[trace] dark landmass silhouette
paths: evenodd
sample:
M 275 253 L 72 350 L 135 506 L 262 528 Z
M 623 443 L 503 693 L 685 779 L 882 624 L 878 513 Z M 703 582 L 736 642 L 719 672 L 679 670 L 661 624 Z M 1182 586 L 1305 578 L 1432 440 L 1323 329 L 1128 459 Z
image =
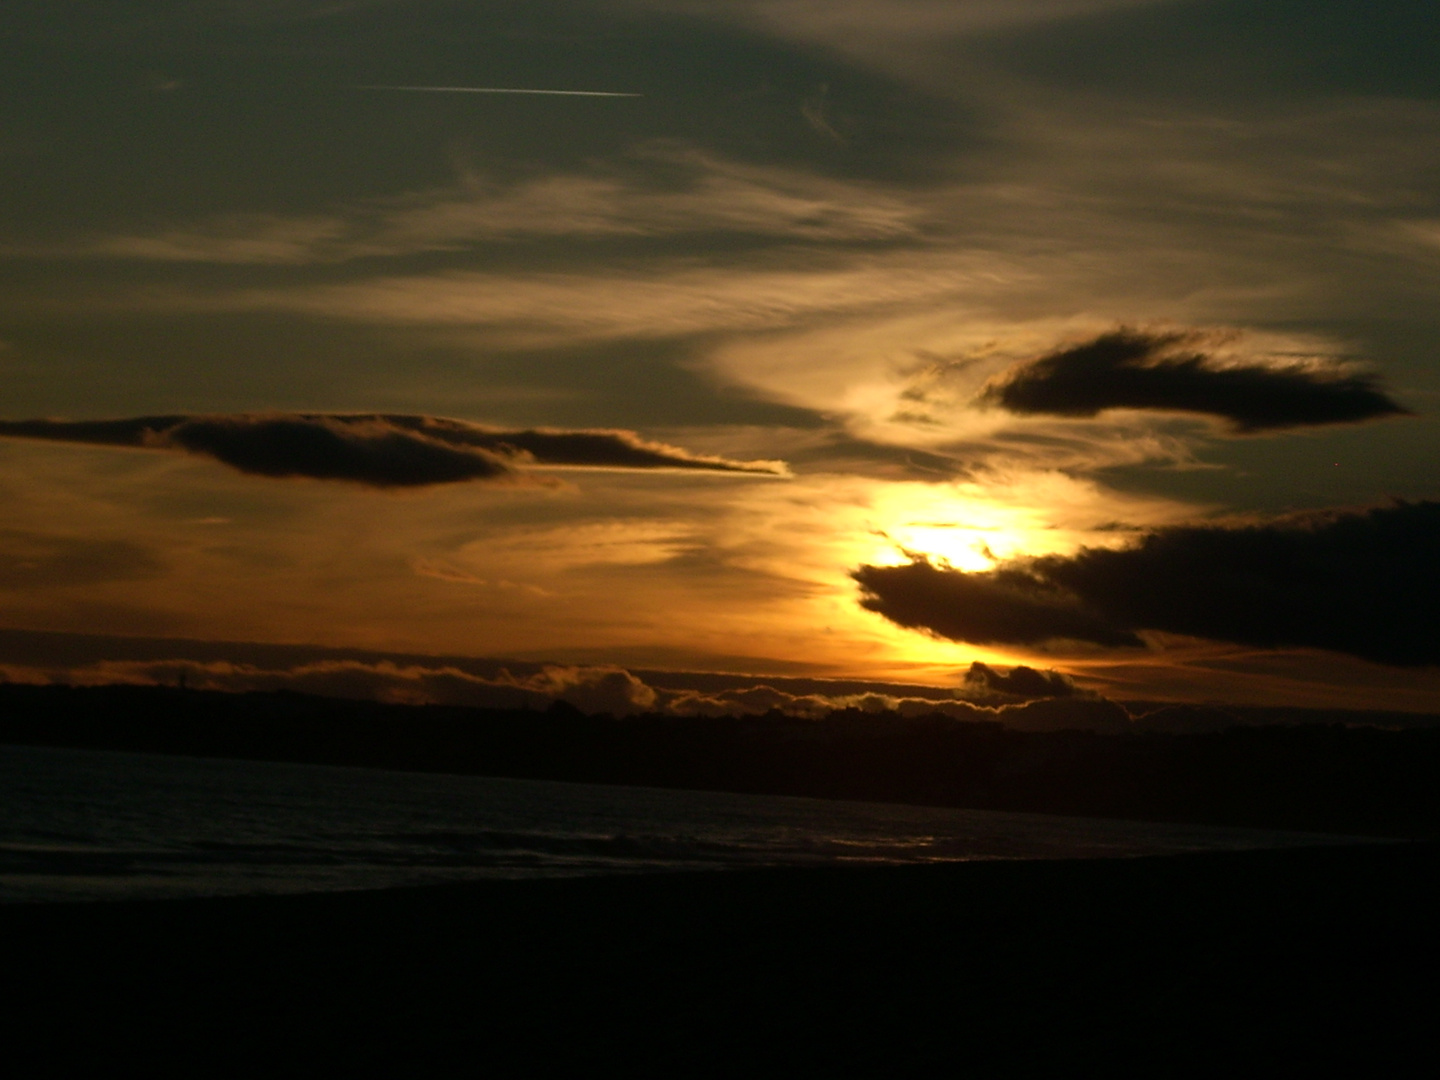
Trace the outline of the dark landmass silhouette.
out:
M 637 1076 L 888 1075 L 1073 1076 L 1089 1065 L 1118 1067 L 1120 1075 L 1208 1075 L 1247 1060 L 1285 1074 L 1423 1075 L 1434 1058 L 1434 971 L 1440 886 L 1434 845 L 1408 843 L 1142 858 L 969 863 L 918 867 L 787 869 L 514 881 L 308 896 L 0 906 L 0 945 L 7 962 L 6 1050 L 16 1059 L 74 1068 L 142 1063 L 151 1071 L 193 1072 L 197 1061 L 237 1073 L 391 1071 L 398 1075 L 589 1075 L 608 1065 Z
M 1026 731 L 938 714 L 920 717 L 846 710 L 817 721 L 774 713 L 760 717 L 589 716 L 561 701 L 542 711 L 403 705 L 314 697 L 288 691 L 234 694 L 167 687 L 2 684 L 0 688 L 0 742 L 601 783 L 699 789 L 1402 837 L 1440 837 L 1440 726 L 1395 730 L 1368 725 L 1384 714 L 1283 710 L 1163 708 L 1121 734 L 1073 729 Z M 1246 712 L 1268 714 L 1264 726 L 1238 723 Z
M 881 868 L 831 867 L 490 882 L 303 896 L 0 905 L 0 944 L 13 997 L 5 1012 L 8 1051 L 62 1069 L 143 1061 L 153 1070 L 221 1060 L 238 1070 L 384 1068 L 415 1076 L 487 1069 L 502 1075 L 546 1075 L 622 1064 L 628 1073 L 708 1076 L 795 1069 L 874 1074 L 961 1068 L 988 1076 L 1069 1075 L 1089 1064 L 1169 1074 L 1229 1067 L 1238 1059 L 1282 1063 L 1286 1071 L 1349 1068 L 1387 1076 L 1434 1057 L 1432 980 L 1440 937 L 1440 848 L 1430 841 L 1141 858 L 975 863 Z M 1269 725 L 1234 725 L 1257 710 L 1211 710 L 1216 731 L 1169 733 L 1163 708 L 1151 728 L 1118 735 L 1073 730 L 1029 732 L 948 717 L 842 712 L 823 720 L 587 716 L 563 702 L 543 711 L 388 705 L 280 692 L 233 694 L 166 687 L 0 685 L 0 742 L 36 744 L 1253 825 L 1430 837 L 1440 819 L 1440 728 L 1389 729 L 1353 723 L 1357 714 L 1268 710 Z

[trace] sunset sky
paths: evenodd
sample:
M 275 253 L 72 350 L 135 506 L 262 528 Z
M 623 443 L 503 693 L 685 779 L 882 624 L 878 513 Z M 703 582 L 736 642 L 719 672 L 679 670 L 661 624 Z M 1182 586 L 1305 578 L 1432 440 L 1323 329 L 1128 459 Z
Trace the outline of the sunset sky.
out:
M 960 688 L 972 662 L 1054 668 L 1107 697 L 1440 710 L 1440 504 L 1440 232 L 1440 23 L 1429 0 L 526 0 L 202 0 L 121 4 L 92 0 L 11 0 L 0 59 L 0 630 L 86 634 L 84 647 L 26 650 L 24 633 L 3 635 L 0 668 L 11 677 L 159 678 L 182 640 L 324 647 L 331 653 L 191 650 L 216 685 L 319 685 L 316 674 L 367 675 L 382 695 L 441 686 L 422 658 L 506 658 L 571 666 L 544 677 L 654 703 L 626 669 L 848 679 Z M 166 638 L 143 656 L 115 638 Z

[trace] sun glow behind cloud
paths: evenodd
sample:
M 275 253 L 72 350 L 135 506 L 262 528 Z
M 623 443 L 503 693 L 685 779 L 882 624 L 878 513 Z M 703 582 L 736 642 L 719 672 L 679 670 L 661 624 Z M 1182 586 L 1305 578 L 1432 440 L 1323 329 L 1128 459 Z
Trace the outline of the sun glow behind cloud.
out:
M 1320 39 L 1336 62 L 1313 74 L 1304 35 L 1255 35 L 1237 7 L 1100 0 L 690 4 L 684 0 L 546 8 L 552 26 L 416 3 L 341 6 L 298 36 L 280 20 L 230 34 L 221 65 L 194 35 L 211 14 L 150 20 L 158 50 L 193 69 L 120 92 L 126 52 L 90 64 L 74 110 L 42 71 L 0 153 L 16 198 L 0 208 L 6 402 L 0 418 L 295 415 L 457 416 L 494 429 L 628 432 L 733 463 L 791 461 L 794 479 L 571 473 L 547 490 L 480 484 L 400 495 L 249 475 L 180 453 L 0 445 L 0 492 L 7 500 L 5 619 L 21 625 L 373 645 L 443 653 L 638 655 L 734 656 L 848 674 L 957 676 L 970 662 L 1030 658 L 927 638 L 860 607 L 852 570 L 922 559 L 975 573 L 1007 559 L 1119 546 L 1146 530 L 1237 510 L 1263 512 L 1434 493 L 1436 296 L 1435 97 L 1400 84 L 1334 85 L 1350 43 Z M 1222 391 L 1244 367 L 1328 373 L 1350 363 L 1398 408 L 1302 413 L 1297 428 L 1252 423 Z M 1206 371 L 1129 373 L 1133 385 L 1079 401 L 1065 372 L 1032 365 L 1124 329 L 1206 336 Z M 485 86 L 643 91 L 629 102 L 511 94 L 360 93 L 356 85 Z M 1027 365 L 1045 396 L 987 392 Z M 1166 650 L 1112 662 L 1160 678 Z M 1102 666 L 1078 651 L 1050 662 Z
M 800 657 L 818 673 L 953 682 L 974 659 L 1003 663 L 1025 658 L 1023 651 L 972 648 L 906 631 L 857 606 L 848 567 L 905 560 L 907 550 L 971 568 L 1017 553 L 1058 552 L 1117 541 L 1103 526 L 1111 519 L 1163 521 L 1179 518 L 1188 508 L 1162 500 L 1122 499 L 1093 484 L 1056 473 L 1014 474 L 992 484 L 895 482 L 819 472 L 786 480 L 599 473 L 564 489 L 434 488 L 400 494 L 244 476 L 203 460 L 53 444 L 11 442 L 2 447 L 0 477 L 10 495 L 12 535 L 1 537 L 10 556 L 71 567 L 72 584 L 30 576 L 8 600 L 15 617 L 38 628 L 126 633 L 141 625 L 165 633 L 480 655 L 568 655 L 601 643 L 630 656 L 659 645 L 697 657 L 744 652 L 756 660 L 782 665 Z M 68 537 L 89 537 L 83 552 Z M 94 571 L 76 578 L 82 562 Z

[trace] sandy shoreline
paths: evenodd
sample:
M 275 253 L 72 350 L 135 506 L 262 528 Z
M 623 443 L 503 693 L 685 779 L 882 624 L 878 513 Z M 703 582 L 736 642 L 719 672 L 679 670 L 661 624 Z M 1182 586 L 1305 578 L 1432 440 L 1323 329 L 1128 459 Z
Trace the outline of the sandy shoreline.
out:
M 1397 844 L 1111 860 L 991 863 L 875 869 L 791 869 L 509 882 L 284 897 L 4 906 L 0 926 L 10 985 L 26 990 L 10 1015 L 21 1041 L 37 1040 L 57 1056 L 97 1062 L 122 1058 L 386 1060 L 430 1068 L 464 1059 L 514 1071 L 611 1062 L 692 1072 L 765 1063 L 891 1066 L 990 1063 L 990 1073 L 1086 1059 L 1211 1058 L 1217 1063 L 1256 1053 L 1283 1055 L 1289 1063 L 1354 1054 L 1375 1065 L 1408 1046 L 1434 1057 L 1428 1036 L 1434 1011 L 1440 852 L 1432 844 Z

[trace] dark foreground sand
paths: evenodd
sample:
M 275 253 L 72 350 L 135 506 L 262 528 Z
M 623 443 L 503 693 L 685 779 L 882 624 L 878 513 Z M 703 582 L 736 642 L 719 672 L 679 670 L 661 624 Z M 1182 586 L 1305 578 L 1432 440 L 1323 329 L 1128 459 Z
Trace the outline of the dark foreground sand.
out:
M 1344 1064 L 1381 1075 L 1437 1065 L 1440 853 L 1429 844 L 1073 862 L 985 863 L 912 868 L 789 870 L 482 884 L 302 897 L 0 907 L 7 1057 L 36 1047 L 54 1061 L 217 1072 L 377 1066 L 406 1075 L 627 1071 L 735 1075 L 741 1070 L 958 1070 L 981 1076 L 1058 1073 L 1100 1059 L 1164 1076 L 1242 1067 L 1291 1074 Z

